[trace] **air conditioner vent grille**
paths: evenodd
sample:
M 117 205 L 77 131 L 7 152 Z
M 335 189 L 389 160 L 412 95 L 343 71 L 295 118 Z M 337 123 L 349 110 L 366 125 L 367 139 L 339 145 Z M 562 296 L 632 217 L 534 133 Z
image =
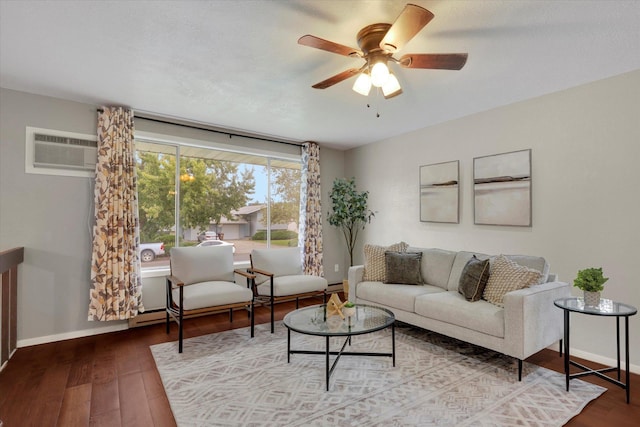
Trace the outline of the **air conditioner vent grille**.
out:
M 62 144 L 81 146 L 97 148 L 97 141 L 93 140 L 89 140 L 76 138 L 66 137 L 54 135 L 38 133 L 35 133 L 34 136 L 35 141 L 42 142 L 48 142 Z

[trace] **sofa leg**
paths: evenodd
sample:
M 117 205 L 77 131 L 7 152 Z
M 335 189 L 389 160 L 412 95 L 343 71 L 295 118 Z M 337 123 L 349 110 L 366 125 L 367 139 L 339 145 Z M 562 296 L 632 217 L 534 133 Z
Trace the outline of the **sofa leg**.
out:
M 521 359 L 518 359 L 518 381 L 520 381 L 522 380 L 522 376 L 523 362 Z
M 559 357 L 562 357 L 563 355 L 563 339 L 560 339 L 559 342 Z
M 233 321 L 233 309 L 230 308 L 229 311 L 229 320 L 231 324 Z

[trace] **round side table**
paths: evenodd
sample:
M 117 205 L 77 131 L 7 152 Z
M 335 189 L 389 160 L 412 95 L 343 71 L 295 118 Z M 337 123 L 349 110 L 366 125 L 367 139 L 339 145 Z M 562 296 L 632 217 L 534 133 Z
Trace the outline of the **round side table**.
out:
M 553 302 L 555 306 L 564 310 L 564 365 L 566 380 L 566 389 L 568 392 L 570 379 L 590 375 L 595 375 L 616 385 L 626 390 L 626 401 L 628 404 L 630 400 L 629 351 L 629 317 L 634 315 L 638 312 L 635 307 L 608 299 L 601 299 L 599 306 L 586 306 L 583 298 L 570 297 L 558 299 Z M 617 367 L 610 367 L 599 369 L 592 369 L 570 359 L 570 312 L 589 315 L 600 316 L 616 317 L 617 353 Z M 621 381 L 620 325 L 620 319 L 622 316 L 625 321 L 625 368 L 626 376 L 625 383 Z M 570 375 L 570 364 L 583 370 L 584 371 Z M 603 374 L 617 369 L 617 380 Z

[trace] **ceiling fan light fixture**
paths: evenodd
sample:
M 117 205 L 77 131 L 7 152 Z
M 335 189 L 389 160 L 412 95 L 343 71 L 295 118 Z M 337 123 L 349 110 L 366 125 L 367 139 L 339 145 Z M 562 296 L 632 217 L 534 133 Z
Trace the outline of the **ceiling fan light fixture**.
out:
M 385 99 L 392 98 L 402 93 L 402 89 L 396 76 L 392 73 L 390 73 L 386 82 L 382 87 L 382 91 Z
M 369 75 L 363 72 L 359 75 L 354 84 L 352 88 L 354 91 L 364 96 L 368 96 L 371 89 L 371 79 Z
M 390 73 L 388 68 L 385 62 L 380 61 L 375 63 L 371 69 L 371 83 L 376 87 L 382 87 L 387 81 Z

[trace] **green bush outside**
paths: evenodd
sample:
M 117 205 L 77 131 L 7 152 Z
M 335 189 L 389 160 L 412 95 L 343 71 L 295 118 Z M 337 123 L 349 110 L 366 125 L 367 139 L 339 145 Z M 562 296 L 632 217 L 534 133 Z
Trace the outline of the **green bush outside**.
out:
M 296 244 L 293 246 L 297 246 L 298 233 L 293 231 L 285 230 L 271 230 L 271 241 L 280 240 L 295 240 Z M 252 236 L 252 240 L 260 240 L 262 241 L 267 240 L 267 230 L 259 230 Z

